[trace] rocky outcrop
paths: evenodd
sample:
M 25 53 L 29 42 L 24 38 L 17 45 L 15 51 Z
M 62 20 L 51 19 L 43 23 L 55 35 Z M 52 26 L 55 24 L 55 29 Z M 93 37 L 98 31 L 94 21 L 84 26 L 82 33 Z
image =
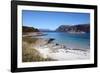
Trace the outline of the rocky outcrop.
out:
M 81 24 L 77 25 L 71 25 L 73 26 L 67 25 L 62 25 L 57 28 L 56 31 L 65 32 L 90 32 L 90 24 Z
M 23 26 L 22 27 L 22 31 L 25 32 L 39 32 L 39 30 L 33 27 Z

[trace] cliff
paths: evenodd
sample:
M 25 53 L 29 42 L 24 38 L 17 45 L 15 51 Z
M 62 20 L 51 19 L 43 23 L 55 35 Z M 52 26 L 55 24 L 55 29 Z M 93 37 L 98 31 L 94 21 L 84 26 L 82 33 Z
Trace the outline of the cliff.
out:
M 79 24 L 77 25 L 70 25 L 72 26 L 68 25 L 62 25 L 57 28 L 56 31 L 63 32 L 87 32 L 85 33 L 90 32 L 90 24 Z

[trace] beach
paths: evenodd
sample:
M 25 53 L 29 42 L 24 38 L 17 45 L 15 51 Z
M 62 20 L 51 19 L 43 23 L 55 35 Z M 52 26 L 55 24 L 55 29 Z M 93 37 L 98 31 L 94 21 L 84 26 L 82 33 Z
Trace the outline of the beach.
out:
M 72 60 L 80 60 L 89 59 L 90 57 L 90 49 L 85 49 L 87 48 L 83 49 L 79 48 L 68 47 L 67 45 L 55 42 L 55 39 L 51 38 L 40 38 L 37 36 L 43 36 L 41 35 L 36 35 L 35 33 L 35 37 L 36 36 L 39 38 L 33 37 L 33 33 L 32 35 L 26 36 L 25 35 L 22 37 L 23 41 L 22 40 L 23 52 L 23 56 L 22 58 L 23 62 L 28 62 L 43 61 L 57 61 Z

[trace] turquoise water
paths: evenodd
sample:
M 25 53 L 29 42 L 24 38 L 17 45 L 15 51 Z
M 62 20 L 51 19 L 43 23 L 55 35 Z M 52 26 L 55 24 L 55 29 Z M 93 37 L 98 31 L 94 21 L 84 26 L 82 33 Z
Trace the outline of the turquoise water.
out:
M 75 34 L 63 32 L 43 32 L 43 33 L 48 35 L 40 36 L 42 38 L 54 38 L 55 40 L 53 41 L 59 44 L 63 44 L 67 46 L 68 47 L 74 48 L 78 48 L 82 49 L 80 48 L 85 49 L 83 48 L 88 49 L 90 48 L 90 33 L 79 34 Z

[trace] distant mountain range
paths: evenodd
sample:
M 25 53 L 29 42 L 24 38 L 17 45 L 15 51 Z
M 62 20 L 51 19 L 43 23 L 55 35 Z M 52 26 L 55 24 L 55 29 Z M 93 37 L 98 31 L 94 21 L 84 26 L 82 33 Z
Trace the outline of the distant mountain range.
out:
M 53 30 L 47 29 L 37 29 L 41 32 L 51 32 Z
M 80 24 L 76 25 L 70 25 L 72 26 L 68 25 L 62 25 L 57 28 L 56 31 L 63 32 L 90 32 L 90 24 Z
M 23 26 L 22 25 L 23 32 L 64 32 L 75 33 L 79 32 L 77 33 L 85 33 L 90 32 L 90 24 L 80 24 L 76 25 L 63 25 L 59 26 L 56 30 L 55 28 L 55 31 L 54 31 L 47 29 L 38 29 L 33 27 Z

